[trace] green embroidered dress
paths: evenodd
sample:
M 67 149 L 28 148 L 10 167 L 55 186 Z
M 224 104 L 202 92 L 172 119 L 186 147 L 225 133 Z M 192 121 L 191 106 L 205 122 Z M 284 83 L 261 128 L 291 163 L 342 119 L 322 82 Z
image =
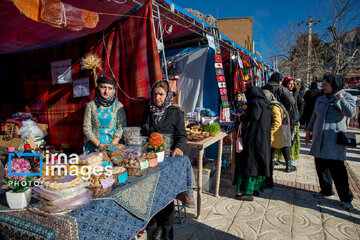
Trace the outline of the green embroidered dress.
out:
M 123 132 L 122 128 L 126 125 L 126 117 L 125 110 L 123 104 L 116 100 L 110 107 L 104 108 L 97 107 L 94 101 L 89 102 L 86 107 L 84 116 L 83 129 L 85 137 L 86 138 L 84 148 L 84 152 L 90 151 L 91 152 L 95 151 L 95 146 L 89 141 L 92 137 L 98 139 L 101 143 L 106 144 L 110 144 L 113 138 L 117 137 L 121 138 Z

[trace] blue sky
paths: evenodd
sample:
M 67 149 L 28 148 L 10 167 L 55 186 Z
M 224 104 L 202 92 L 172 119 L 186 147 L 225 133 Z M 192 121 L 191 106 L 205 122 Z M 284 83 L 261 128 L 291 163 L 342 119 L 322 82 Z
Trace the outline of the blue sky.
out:
M 289 23 L 296 24 L 302 21 L 307 21 L 310 16 L 319 16 L 325 14 L 325 9 L 319 0 L 256 0 L 250 1 L 238 0 L 172 0 L 183 8 L 191 8 L 199 11 L 205 14 L 210 14 L 216 18 L 243 17 L 254 17 L 254 24 L 253 28 L 254 32 L 253 37 L 255 42 L 255 50 L 260 52 L 266 60 L 272 48 L 271 36 L 281 27 L 285 27 L 289 26 Z M 322 32 L 324 28 L 320 24 L 313 27 L 313 32 Z

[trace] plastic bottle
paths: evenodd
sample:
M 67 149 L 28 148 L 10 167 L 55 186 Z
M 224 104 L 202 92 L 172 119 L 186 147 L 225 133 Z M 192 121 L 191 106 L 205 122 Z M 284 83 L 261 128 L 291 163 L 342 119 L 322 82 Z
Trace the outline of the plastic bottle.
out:
M 31 171 L 34 172 L 35 172 L 35 168 L 36 169 L 34 157 L 30 156 L 24 156 L 23 158 L 29 161 L 31 167 Z M 25 144 L 24 147 L 24 153 L 33 153 L 31 149 L 31 148 L 30 144 Z

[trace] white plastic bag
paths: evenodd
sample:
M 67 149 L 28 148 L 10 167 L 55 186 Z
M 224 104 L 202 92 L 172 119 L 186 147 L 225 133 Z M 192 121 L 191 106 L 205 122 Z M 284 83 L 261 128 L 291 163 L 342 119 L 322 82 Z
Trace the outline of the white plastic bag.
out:
M 31 120 L 26 120 L 22 122 L 22 126 L 17 132 L 17 134 L 21 136 L 22 139 L 27 139 L 35 137 L 44 137 L 44 134 L 41 129 L 37 126 L 35 122 Z

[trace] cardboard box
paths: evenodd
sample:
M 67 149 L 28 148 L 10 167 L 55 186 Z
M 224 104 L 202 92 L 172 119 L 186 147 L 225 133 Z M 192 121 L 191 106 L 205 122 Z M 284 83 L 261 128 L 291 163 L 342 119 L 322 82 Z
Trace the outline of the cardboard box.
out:
M 0 135 L 0 146 L 7 147 L 15 147 L 15 149 L 19 149 L 20 147 L 23 143 L 24 140 L 26 142 L 23 144 L 30 144 L 31 148 L 33 149 L 37 147 L 35 143 L 35 138 L 26 139 L 18 138 L 14 138 L 8 141 L 6 141 L 3 139 L 4 135 Z M 44 133 L 46 136 L 48 129 L 48 125 L 46 124 L 37 123 L 37 125 Z
M 203 191 L 208 191 L 209 193 L 214 186 L 215 186 L 216 178 L 216 170 L 217 172 L 216 165 L 216 161 L 211 161 L 213 162 L 208 162 L 206 166 L 203 166 L 202 181 L 202 187 Z M 195 177 L 196 185 L 198 182 L 198 170 L 197 166 L 193 166 L 193 169 Z

